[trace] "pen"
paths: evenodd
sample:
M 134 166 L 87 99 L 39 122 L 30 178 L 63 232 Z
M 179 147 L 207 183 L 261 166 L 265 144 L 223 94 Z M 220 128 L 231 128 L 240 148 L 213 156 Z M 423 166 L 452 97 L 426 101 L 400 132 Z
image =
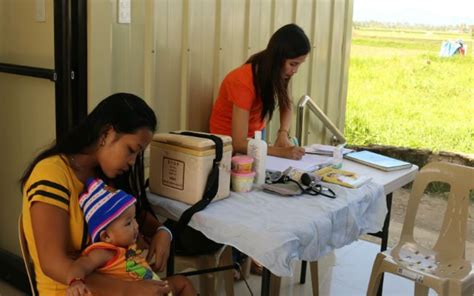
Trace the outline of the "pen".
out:
M 305 154 L 316 155 L 323 155 L 330 156 L 333 154 L 323 153 L 315 152 L 311 152 L 305 151 Z
M 299 143 L 297 138 L 295 137 L 291 137 L 290 140 L 294 146 L 299 146 Z

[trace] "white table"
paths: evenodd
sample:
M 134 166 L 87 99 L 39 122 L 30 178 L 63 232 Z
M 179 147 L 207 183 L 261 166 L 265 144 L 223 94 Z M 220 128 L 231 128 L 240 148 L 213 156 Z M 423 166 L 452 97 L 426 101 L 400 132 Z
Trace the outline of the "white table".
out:
M 339 194 L 335 201 L 325 197 L 309 197 L 305 196 L 290 199 L 279 197 L 270 197 L 265 193 L 257 191 L 244 194 L 232 193 L 230 197 L 209 206 L 203 211 L 195 214 L 189 224 L 217 242 L 234 246 L 263 264 L 265 268 L 265 272 L 262 278 L 262 295 L 269 295 L 269 270 L 279 276 L 287 276 L 292 273 L 284 268 L 291 268 L 291 260 L 299 260 L 316 261 L 331 250 L 346 245 L 355 240 L 360 234 L 370 232 L 378 232 L 378 236 L 382 238 L 382 249 L 386 248 L 391 201 L 391 193 L 414 179 L 418 169 L 415 165 L 409 169 L 390 172 L 385 172 L 356 163 L 348 160 L 344 160 L 343 169 L 370 176 L 375 184 L 371 184 L 371 190 L 376 192 L 377 198 L 360 196 L 345 197 L 347 190 L 333 184 L 329 185 Z M 293 219 L 284 222 L 286 233 L 279 232 L 280 227 L 279 220 L 286 218 L 281 215 L 275 214 L 275 221 L 269 221 L 267 216 L 258 216 L 259 211 L 267 210 L 270 203 L 276 212 L 287 205 L 288 211 L 297 212 L 306 210 L 308 206 L 315 208 L 311 215 L 306 215 L 292 224 Z M 166 217 L 176 219 L 188 206 L 182 203 L 164 198 L 153 194 L 149 194 L 149 200 L 158 212 Z M 244 219 L 246 214 L 255 227 L 246 226 L 246 231 L 238 232 L 239 220 Z M 218 224 L 226 230 L 215 233 L 212 226 Z M 233 214 L 224 210 L 229 205 L 238 212 Z M 315 231 L 309 228 L 301 225 L 315 226 Z M 271 231 L 273 223 L 276 227 L 277 231 Z M 308 240 L 308 235 L 312 235 L 315 240 Z M 361 196 L 364 190 L 357 189 Z M 264 231 L 260 226 L 265 224 Z M 254 245 L 260 246 L 257 250 Z M 304 233 L 299 229 L 305 229 Z M 383 212 L 380 205 L 384 207 Z M 289 250 L 287 244 L 291 245 Z

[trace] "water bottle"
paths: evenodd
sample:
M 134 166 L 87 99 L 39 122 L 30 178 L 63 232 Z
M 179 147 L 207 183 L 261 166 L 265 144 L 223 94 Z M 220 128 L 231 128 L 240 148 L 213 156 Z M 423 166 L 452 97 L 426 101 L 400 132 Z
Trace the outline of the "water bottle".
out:
M 265 183 L 266 158 L 267 154 L 267 143 L 261 138 L 262 136 L 261 131 L 255 131 L 255 135 L 253 139 L 249 140 L 247 148 L 247 154 L 252 157 L 253 157 L 254 161 L 254 170 L 256 174 L 254 180 L 257 185 L 261 185 Z

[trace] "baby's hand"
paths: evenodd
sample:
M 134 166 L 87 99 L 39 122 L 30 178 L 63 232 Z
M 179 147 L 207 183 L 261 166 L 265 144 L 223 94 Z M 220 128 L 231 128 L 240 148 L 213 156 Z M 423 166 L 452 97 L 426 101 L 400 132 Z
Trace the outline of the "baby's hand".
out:
M 67 296 L 79 296 L 90 295 L 91 293 L 85 284 L 81 281 L 76 281 L 72 283 L 67 290 L 66 293 Z

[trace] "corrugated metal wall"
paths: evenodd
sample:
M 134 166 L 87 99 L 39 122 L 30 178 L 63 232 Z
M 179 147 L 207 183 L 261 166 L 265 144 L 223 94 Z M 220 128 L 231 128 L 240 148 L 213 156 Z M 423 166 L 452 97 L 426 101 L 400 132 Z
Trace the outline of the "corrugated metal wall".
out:
M 292 80 L 291 91 L 295 105 L 302 95 L 309 94 L 338 126 L 343 130 L 347 85 L 347 77 L 351 32 L 353 0 L 175 0 L 158 0 L 147 4 L 154 12 L 154 21 L 150 23 L 155 55 L 155 69 L 151 73 L 150 98 L 160 118 L 162 132 L 178 129 L 207 130 L 210 113 L 221 81 L 229 71 L 245 62 L 250 55 L 264 49 L 272 33 L 284 24 L 295 23 L 303 28 L 312 42 L 313 48 L 309 57 Z M 307 142 L 327 142 L 328 137 L 318 121 L 312 117 L 305 123 L 307 133 Z M 276 115 L 269 126 L 270 134 L 278 129 L 279 119 Z
M 2 205 L 0 209 L 0 249 L 19 254 L 17 223 L 22 201 L 19 182 L 21 176 L 27 166 L 40 149 L 51 143 L 55 137 L 55 86 L 53 82 L 43 79 L 4 73 L 0 73 L 0 138 L 2 142 L 0 150 L 0 196 Z M 0 4 L 0 62 L 46 68 L 54 68 L 53 1 L 49 0 L 45 1 L 45 22 L 35 21 L 35 0 L 9 1 L 2 0 Z
M 353 0 L 132 0 L 132 22 L 128 24 L 117 24 L 117 0 L 88 0 L 89 72 L 89 111 L 104 97 L 119 91 L 133 92 L 145 98 L 154 108 L 159 115 L 163 132 L 179 129 L 207 130 L 210 111 L 220 83 L 227 72 L 243 63 L 250 55 L 264 49 L 272 32 L 286 23 L 294 22 L 302 26 L 314 45 L 311 54 L 293 79 L 291 87 L 294 103 L 304 94 L 309 94 L 339 127 L 343 129 L 347 86 L 348 55 L 350 46 Z M 54 138 L 54 85 L 49 81 L 6 74 L 0 74 L 0 125 L 5 127 L 1 135 L 4 140 L 0 188 L 5 201 L 1 216 L 0 247 L 17 253 L 16 220 L 22 202 L 17 180 L 33 156 Z M 14 1 L 0 1 L 0 55 L 2 62 L 23 64 L 53 68 L 53 0 L 46 0 L 46 22 L 34 22 L 35 0 Z M 308 141 L 313 143 L 326 141 L 328 137 L 315 118 L 307 121 Z M 275 131 L 279 120 L 276 115 L 269 129 Z

